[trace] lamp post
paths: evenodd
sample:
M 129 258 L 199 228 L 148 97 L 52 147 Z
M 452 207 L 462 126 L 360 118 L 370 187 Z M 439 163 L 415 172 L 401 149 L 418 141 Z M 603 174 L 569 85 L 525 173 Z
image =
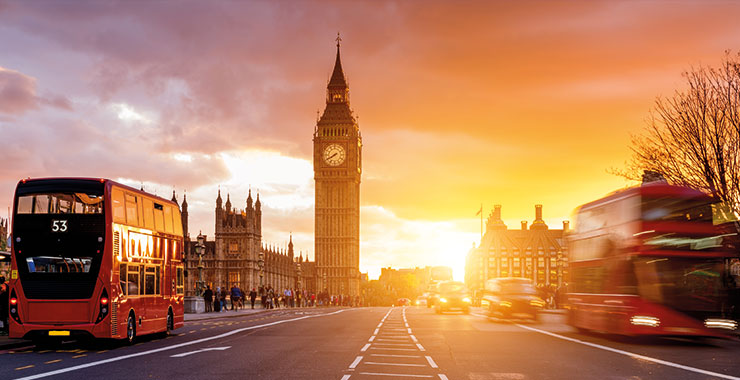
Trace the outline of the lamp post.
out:
M 202 296 L 204 290 L 203 269 L 204 267 L 202 258 L 205 252 L 205 236 L 201 234 L 197 235 L 196 249 L 196 253 L 199 259 L 197 269 L 198 267 L 198 280 L 196 284 L 196 292 L 197 296 Z

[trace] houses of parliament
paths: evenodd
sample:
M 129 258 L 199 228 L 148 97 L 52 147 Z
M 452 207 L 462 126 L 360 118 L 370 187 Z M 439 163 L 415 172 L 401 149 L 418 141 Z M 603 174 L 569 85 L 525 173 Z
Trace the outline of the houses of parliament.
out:
M 350 107 L 349 87 L 342 67 L 340 55 L 340 40 L 337 36 L 335 64 L 326 89 L 325 108 L 313 131 L 313 154 L 315 189 L 315 262 L 305 260 L 301 254 L 296 257 L 291 235 L 287 247 L 277 247 L 265 244 L 262 239 L 262 206 L 258 193 L 253 200 L 251 190 L 242 206 L 233 206 L 228 193 L 224 203 L 220 190 L 215 200 L 215 236 L 213 241 L 206 240 L 203 258 L 205 283 L 212 287 L 237 285 L 244 290 L 260 287 L 260 253 L 264 260 L 262 284 L 277 289 L 300 288 L 317 293 L 325 291 L 332 295 L 358 296 L 360 277 L 359 267 L 360 193 L 362 141 L 357 119 Z M 196 241 L 188 235 L 188 201 L 183 197 L 181 209 L 185 234 L 186 268 L 189 274 L 186 288 L 189 295 L 193 295 L 198 271 L 198 258 L 195 248 Z M 173 201 L 177 202 L 174 192 Z

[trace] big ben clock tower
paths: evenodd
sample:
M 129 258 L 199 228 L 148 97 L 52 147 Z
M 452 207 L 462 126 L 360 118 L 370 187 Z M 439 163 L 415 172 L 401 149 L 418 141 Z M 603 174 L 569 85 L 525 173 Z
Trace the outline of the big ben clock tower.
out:
M 353 297 L 359 295 L 359 205 L 361 174 L 361 156 L 362 144 L 360 130 L 349 104 L 349 89 L 342 69 L 340 57 L 340 45 L 341 39 L 337 36 L 337 51 L 335 65 L 327 87 L 326 108 L 317 123 L 313 138 L 314 156 L 315 200 L 315 256 L 319 288 L 328 291 L 330 295 L 348 295 Z

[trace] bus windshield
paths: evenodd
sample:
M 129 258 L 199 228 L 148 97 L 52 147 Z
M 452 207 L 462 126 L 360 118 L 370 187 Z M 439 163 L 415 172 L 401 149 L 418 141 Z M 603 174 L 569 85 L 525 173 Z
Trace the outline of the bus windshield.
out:
M 102 194 L 89 194 L 76 192 L 74 193 L 49 193 L 24 195 L 18 197 L 17 208 L 17 214 L 103 214 L 103 198 Z
M 700 222 L 713 223 L 713 215 L 712 202 L 706 199 L 698 198 L 675 198 L 669 197 L 649 198 L 643 197 L 642 202 L 642 219 L 646 221 L 663 221 L 686 222 Z
M 686 312 L 702 312 L 717 311 L 721 309 L 721 303 L 726 293 L 726 280 L 723 276 L 724 266 L 723 259 L 697 258 L 639 257 L 634 259 L 634 265 L 639 294 L 645 299 L 672 307 L 672 308 Z

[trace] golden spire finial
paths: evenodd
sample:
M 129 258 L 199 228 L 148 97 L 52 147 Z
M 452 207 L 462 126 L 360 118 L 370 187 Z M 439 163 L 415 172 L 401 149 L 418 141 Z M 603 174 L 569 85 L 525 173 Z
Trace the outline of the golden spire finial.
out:
M 338 31 L 336 40 L 337 42 L 337 47 L 340 47 L 340 43 L 342 40 L 340 36 L 340 34 Z

